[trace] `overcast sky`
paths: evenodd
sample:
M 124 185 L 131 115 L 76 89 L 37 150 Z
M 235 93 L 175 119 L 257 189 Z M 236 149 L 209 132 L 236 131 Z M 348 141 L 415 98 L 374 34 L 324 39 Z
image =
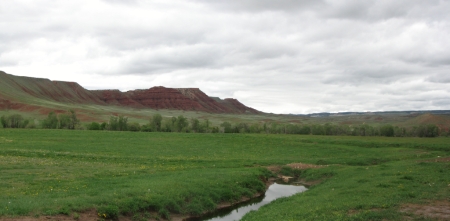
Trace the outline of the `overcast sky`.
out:
M 154 86 L 177 87 L 197 87 L 209 95 L 223 98 L 232 97 L 249 106 L 265 112 L 282 113 L 296 113 L 405 110 L 450 110 L 450 0 L 238 0 L 86 0 L 68 1 L 46 0 L 14 0 L 0 2 L 0 69 L 10 74 L 78 82 L 87 89 L 119 89 L 123 91 L 149 88 Z

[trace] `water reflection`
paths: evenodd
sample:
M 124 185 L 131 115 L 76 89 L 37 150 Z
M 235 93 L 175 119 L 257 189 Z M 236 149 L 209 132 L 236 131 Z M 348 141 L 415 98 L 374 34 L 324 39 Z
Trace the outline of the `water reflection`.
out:
M 191 221 L 195 220 L 196 221 L 237 221 L 241 219 L 245 214 L 253 210 L 257 210 L 261 207 L 271 202 L 276 199 L 283 197 L 287 197 L 307 190 L 304 186 L 284 185 L 275 183 L 269 187 L 264 196 L 259 198 L 255 203 L 255 201 L 241 205 L 237 208 L 232 208 L 226 211 L 221 210 L 213 214 L 207 215 L 206 217 L 194 219 L 190 219 Z

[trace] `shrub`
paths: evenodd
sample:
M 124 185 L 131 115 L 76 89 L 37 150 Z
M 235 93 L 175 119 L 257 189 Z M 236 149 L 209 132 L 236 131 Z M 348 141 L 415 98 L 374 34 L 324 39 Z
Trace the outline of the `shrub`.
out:
M 131 123 L 130 122 L 127 126 L 129 131 L 131 131 L 136 132 L 141 130 L 141 125 L 140 127 L 139 123 L 135 122 Z
M 385 125 L 380 128 L 380 135 L 382 136 L 393 137 L 394 135 L 394 127 L 391 125 Z
M 109 205 L 105 206 L 100 206 L 97 210 L 99 218 L 100 217 L 106 219 L 117 219 L 119 214 L 119 208 L 115 205 Z
M 96 122 L 92 122 L 90 125 L 89 123 L 88 130 L 99 130 L 101 129 L 101 125 L 100 124 Z

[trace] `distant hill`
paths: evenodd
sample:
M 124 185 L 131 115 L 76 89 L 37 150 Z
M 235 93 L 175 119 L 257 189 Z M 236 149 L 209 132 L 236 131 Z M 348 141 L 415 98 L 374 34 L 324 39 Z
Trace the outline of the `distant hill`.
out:
M 160 86 L 147 89 L 122 92 L 118 90 L 87 90 L 75 82 L 52 81 L 47 79 L 16 76 L 0 71 L 0 110 L 5 109 L 20 109 L 22 112 L 28 105 L 31 110 L 35 106 L 44 106 L 52 102 L 61 103 L 79 104 L 111 105 L 117 106 L 147 109 L 168 109 L 192 111 L 199 111 L 211 113 L 219 113 L 242 114 L 248 113 L 257 114 L 262 112 L 246 106 L 235 99 L 228 98 L 224 100 L 210 97 L 197 88 L 167 88 Z

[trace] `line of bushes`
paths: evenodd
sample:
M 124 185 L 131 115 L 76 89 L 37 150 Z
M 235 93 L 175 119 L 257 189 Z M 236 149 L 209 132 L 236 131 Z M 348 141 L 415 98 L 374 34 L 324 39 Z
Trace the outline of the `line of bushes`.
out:
M 360 125 L 339 125 L 327 123 L 322 125 L 320 124 L 303 124 L 255 123 L 251 124 L 243 122 L 233 124 L 229 122 L 224 122 L 217 126 L 213 126 L 207 118 L 201 121 L 195 118 L 188 119 L 181 115 L 177 117 L 164 118 L 159 114 L 155 114 L 147 124 L 141 125 L 137 123 L 128 123 L 127 117 L 121 116 L 112 116 L 109 122 L 100 123 L 94 122 L 86 126 L 90 130 L 108 130 L 131 131 L 154 132 L 216 133 L 256 133 L 279 134 L 293 134 L 316 135 L 360 136 L 375 136 L 398 137 L 429 137 L 448 136 L 448 132 L 439 129 L 439 127 L 433 124 L 415 126 L 410 128 L 395 126 L 389 124 L 378 126 L 372 126 L 364 124 Z
M 279 134 L 329 135 L 350 136 L 375 136 L 398 137 L 428 137 L 449 136 L 448 131 L 442 130 L 434 124 L 422 125 L 411 127 L 401 127 L 388 124 L 379 126 L 373 126 L 365 124 L 359 125 L 319 124 L 308 124 L 252 123 L 239 122 L 233 124 L 229 122 L 223 122 L 219 125 L 212 125 L 208 119 L 201 120 L 194 118 L 189 119 L 181 115 L 177 117 L 163 118 L 159 113 L 152 116 L 147 124 L 142 125 L 136 122 L 128 122 L 128 117 L 124 116 L 111 116 L 108 122 L 95 122 L 85 125 L 81 125 L 74 110 L 70 110 L 66 113 L 63 113 L 58 115 L 54 112 L 50 112 L 46 119 L 42 120 L 40 127 L 44 129 L 79 129 L 120 131 L 165 132 L 204 133 L 256 133 Z M 38 128 L 33 120 L 24 119 L 20 114 L 0 117 L 0 126 L 7 128 Z

